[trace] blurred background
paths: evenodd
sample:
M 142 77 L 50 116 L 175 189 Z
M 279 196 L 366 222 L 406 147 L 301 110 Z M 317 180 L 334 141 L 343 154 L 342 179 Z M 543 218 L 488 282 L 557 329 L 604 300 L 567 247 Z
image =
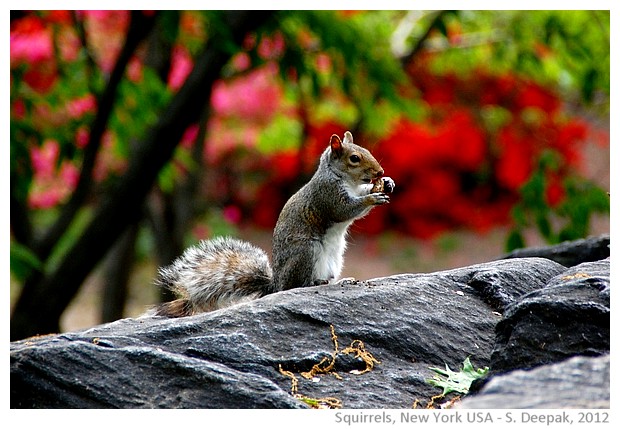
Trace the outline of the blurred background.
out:
M 158 266 L 166 265 L 197 240 L 225 234 L 242 237 L 271 252 L 271 232 L 283 203 L 311 176 L 331 135 L 352 131 L 355 142 L 370 149 L 397 186 L 390 205 L 378 208 L 351 228 L 343 275 L 364 279 L 404 272 L 429 272 L 493 260 L 516 248 L 549 244 L 609 232 L 610 12 L 604 11 L 11 11 L 10 88 L 11 339 L 76 329 L 143 313 L 148 306 L 172 298 L 153 284 Z

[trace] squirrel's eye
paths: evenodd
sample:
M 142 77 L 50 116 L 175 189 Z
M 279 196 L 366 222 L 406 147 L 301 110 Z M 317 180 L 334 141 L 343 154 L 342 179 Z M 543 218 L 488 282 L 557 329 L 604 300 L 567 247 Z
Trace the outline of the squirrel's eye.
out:
M 350 156 L 350 161 L 354 163 L 359 163 L 361 160 L 359 156 L 355 154 L 354 154 Z

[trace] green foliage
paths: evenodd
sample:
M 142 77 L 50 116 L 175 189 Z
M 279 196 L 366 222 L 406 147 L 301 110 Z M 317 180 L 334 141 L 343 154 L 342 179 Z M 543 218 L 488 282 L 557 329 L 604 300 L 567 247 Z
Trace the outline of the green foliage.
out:
M 270 61 L 277 65 L 286 98 L 286 107 L 260 126 L 256 147 L 263 155 L 301 147 L 308 123 L 334 122 L 359 127 L 369 140 L 386 135 L 395 123 L 403 117 L 420 121 L 430 119 L 431 110 L 409 82 L 406 67 L 394 53 L 393 42 L 397 29 L 409 19 L 411 25 L 405 38 L 410 49 L 422 45 L 421 53 L 432 57 L 432 66 L 438 74 L 454 72 L 460 76 L 483 67 L 499 74 L 513 71 L 559 91 L 564 99 L 593 104 L 602 99 L 603 112 L 610 87 L 610 11 L 456 11 L 434 12 L 376 11 L 353 13 L 320 10 L 316 11 L 278 11 L 275 19 L 240 44 L 231 40 L 224 11 L 159 11 L 158 30 L 166 43 L 179 46 L 194 56 L 214 37 L 220 38 L 219 48 L 231 53 L 244 52 L 250 59 L 248 69 L 237 70 L 229 63 L 221 79 L 248 73 Z M 10 134 L 12 195 L 26 207 L 33 176 L 29 150 L 50 139 L 58 140 L 60 151 L 57 164 L 69 159 L 79 168 L 84 146 L 76 145 L 78 131 L 88 130 L 96 113 L 96 107 L 77 117 L 68 117 L 63 111 L 70 102 L 91 94 L 96 97 L 105 87 L 107 75 L 96 62 L 102 51 L 78 45 L 76 59 L 64 60 L 58 52 L 64 40 L 57 31 L 61 25 L 52 23 L 55 28 L 53 63 L 58 75 L 48 91 L 38 92 L 25 83 L 26 65 L 11 66 L 11 106 L 16 101 L 23 103 L 23 115 L 16 115 L 12 108 Z M 523 234 L 525 228 L 535 226 L 546 241 L 555 242 L 587 235 L 592 212 L 609 213 L 609 200 L 605 192 L 571 172 L 564 181 L 565 200 L 551 207 L 546 197 L 550 173 L 556 172 L 560 164 L 553 154 L 545 154 L 521 191 L 521 200 L 513 209 L 515 225 L 507 240 L 507 247 L 511 249 L 525 245 Z M 126 160 L 132 155 L 134 143 L 144 138 L 158 120 L 163 109 L 171 100 L 174 92 L 153 70 L 143 64 L 140 79 L 134 79 L 129 72 L 120 84 L 106 135 L 111 143 L 100 150 L 98 161 L 112 153 L 117 159 Z M 174 160 L 159 173 L 158 184 L 167 193 L 173 192 L 183 173 L 193 170 L 202 163 L 186 149 L 178 148 Z M 485 105 L 480 108 L 480 120 L 491 134 L 496 134 L 512 119 L 511 112 L 499 106 Z M 285 40 L 282 51 L 269 58 L 260 54 L 258 47 L 263 38 L 279 35 Z M 520 119 L 528 126 L 540 120 L 540 112 L 525 109 Z M 89 205 L 105 195 L 106 188 L 96 187 Z M 232 118 L 229 126 L 241 128 L 247 118 Z M 32 265 L 36 262 L 18 252 L 14 259 Z M 40 230 L 51 223 L 35 218 L 34 228 Z M 90 27 L 85 26 L 87 44 L 94 44 Z M 307 111 L 308 119 L 289 113 L 299 110 Z M 144 51 L 135 56 L 144 63 Z M 67 24 L 76 30 L 75 21 Z
M 33 270 L 40 270 L 42 267 L 42 263 L 31 250 L 27 247 L 18 243 L 12 242 L 10 248 L 10 269 L 12 274 L 21 282 L 22 282 L 31 274 Z
M 336 11 L 294 11 L 282 13 L 279 28 L 288 44 L 280 63 L 280 69 L 284 82 L 288 81 L 287 73 L 292 69 L 297 71 L 301 91 L 317 100 L 323 98 L 325 89 L 336 90 L 351 100 L 359 110 L 363 119 L 374 118 L 374 111 L 377 101 L 385 100 L 402 111 L 418 112 L 417 101 L 402 96 L 399 90 L 400 86 L 407 84 L 406 76 L 398 58 L 392 55 L 390 45 L 391 34 L 401 12 L 387 11 L 378 11 L 346 17 Z M 330 63 L 328 72 L 320 69 L 317 59 L 319 55 L 329 55 Z M 306 46 L 298 41 L 303 38 L 309 38 L 313 41 Z
M 144 78 L 139 82 L 134 82 L 130 80 L 123 80 L 119 88 L 118 100 L 110 121 L 110 128 L 117 137 L 118 149 L 123 158 L 128 158 L 131 153 L 131 145 L 138 141 L 159 119 L 159 114 L 171 99 L 172 94 L 165 84 L 150 67 L 145 67 L 142 72 Z
M 468 358 L 464 360 L 462 369 L 458 372 L 452 371 L 446 364 L 445 370 L 433 367 L 428 367 L 437 374 L 432 379 L 428 379 L 427 382 L 433 386 L 443 388 L 442 396 L 452 392 L 454 392 L 465 395 L 469 393 L 469 390 L 473 381 L 483 378 L 488 372 L 489 368 L 487 367 L 475 369 Z
M 284 115 L 278 115 L 275 119 L 262 130 L 259 136 L 257 144 L 257 149 L 265 154 L 270 154 L 278 151 L 297 150 L 303 138 L 303 125 L 298 119 Z
M 446 17 L 446 27 L 455 29 L 454 44 L 439 44 L 437 49 L 445 50 L 437 59 L 435 66 L 439 71 L 457 69 L 462 72 L 474 69 L 482 63 L 499 72 L 512 71 L 533 78 L 542 84 L 554 86 L 568 94 L 572 93 L 586 102 L 592 102 L 597 91 L 609 95 L 610 81 L 610 18 L 609 11 L 580 10 L 576 11 L 541 10 L 537 11 L 462 11 Z
M 566 219 L 566 224 L 558 231 L 556 242 L 579 239 L 587 236 L 589 229 L 591 215 L 594 213 L 610 213 L 610 202 L 609 195 L 599 187 L 588 181 L 581 180 L 574 177 L 568 177 L 565 182 L 567 191 L 567 199 L 557 210 L 558 214 Z
M 563 183 L 566 194 L 563 200 L 558 206 L 549 205 L 547 194 L 549 174 L 555 172 L 559 167 L 559 161 L 555 153 L 551 151 L 547 151 L 541 156 L 538 169 L 534 171 L 530 178 L 523 186 L 520 191 L 522 199 L 511 209 L 515 226 L 510 232 L 506 243 L 506 251 L 511 251 L 526 245 L 522 232 L 529 227 L 535 227 L 543 238 L 550 244 L 556 244 L 563 241 L 579 239 L 588 235 L 591 216 L 595 213 L 609 213 L 610 209 L 609 196 L 602 189 L 590 182 L 572 175 L 567 176 Z

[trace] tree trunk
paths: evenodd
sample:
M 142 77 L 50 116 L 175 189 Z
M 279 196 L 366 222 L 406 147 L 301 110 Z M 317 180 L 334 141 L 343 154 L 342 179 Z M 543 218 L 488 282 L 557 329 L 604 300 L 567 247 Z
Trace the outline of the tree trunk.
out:
M 129 278 L 131 273 L 135 256 L 135 243 L 139 226 L 137 223 L 129 226 L 113 246 L 106 258 L 104 266 L 104 283 L 101 310 L 101 323 L 109 322 L 117 320 L 123 317 L 128 291 Z

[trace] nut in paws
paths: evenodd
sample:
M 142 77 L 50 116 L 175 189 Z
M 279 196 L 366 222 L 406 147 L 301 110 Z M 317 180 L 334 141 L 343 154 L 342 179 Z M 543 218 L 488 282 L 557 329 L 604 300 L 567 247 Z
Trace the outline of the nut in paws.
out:
M 375 182 L 373 187 L 370 192 L 373 193 L 382 192 L 388 194 L 393 192 L 395 187 L 395 183 L 393 179 L 389 177 L 382 177 Z

